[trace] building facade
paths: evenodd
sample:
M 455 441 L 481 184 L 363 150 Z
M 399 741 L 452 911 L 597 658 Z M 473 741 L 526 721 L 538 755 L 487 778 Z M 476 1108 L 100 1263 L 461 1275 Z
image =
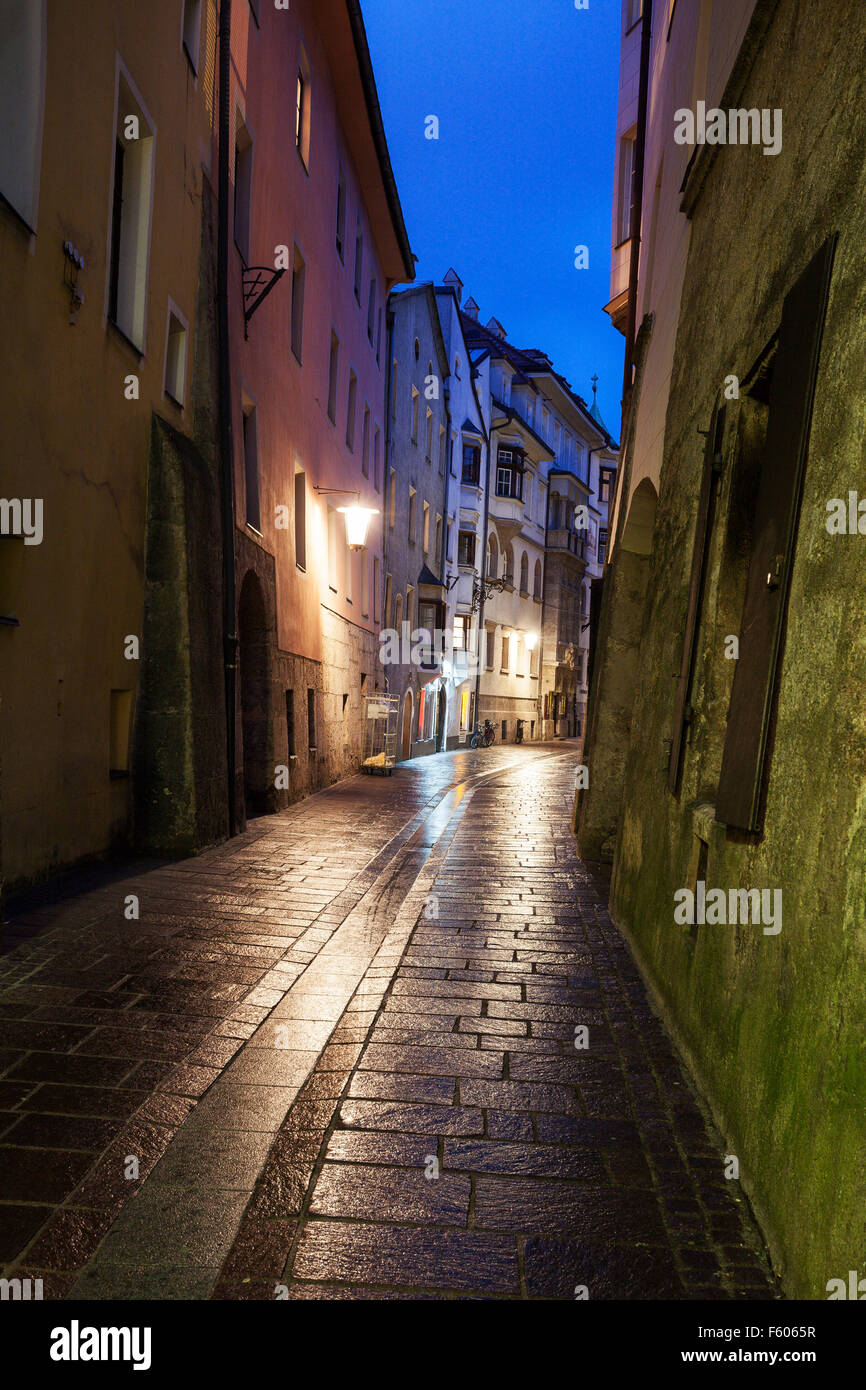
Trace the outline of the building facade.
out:
M 5 424 L 0 547 L 0 695 L 3 729 L 0 775 L 0 875 L 11 889 L 132 842 L 183 854 L 227 832 L 220 631 L 220 513 L 215 447 L 213 266 L 207 248 L 215 214 L 210 133 L 214 113 L 215 11 L 203 5 L 108 3 L 81 5 L 12 4 L 0 5 L 0 252 L 5 270 L 0 285 L 0 386 Z
M 362 759 L 363 697 L 383 687 L 378 634 L 382 616 L 384 460 L 388 366 L 385 309 L 393 282 L 413 278 L 414 268 L 390 165 L 359 5 L 341 0 L 299 1 L 286 10 L 238 3 L 232 11 L 232 232 L 230 279 L 237 613 L 239 648 L 237 801 L 249 813 L 275 809 L 357 769 Z M 352 548 L 346 506 L 365 508 L 370 513 L 364 547 Z
M 442 637 L 449 628 L 449 603 L 444 577 L 450 484 L 449 455 L 450 430 L 449 389 L 450 370 L 433 285 L 429 283 L 392 293 L 389 299 L 389 354 L 391 365 L 385 506 L 385 573 L 383 629 L 393 637 L 382 642 L 382 657 L 386 670 L 388 692 L 400 698 L 398 758 L 402 760 L 441 750 L 445 745 L 449 706 L 453 694 Z
M 579 845 L 588 858 L 612 858 L 611 902 L 711 1103 L 790 1295 L 825 1299 L 831 1279 L 863 1266 L 863 1131 L 866 1073 L 861 1063 L 866 927 L 862 640 L 862 319 L 859 288 L 866 277 L 866 244 L 862 224 L 866 138 L 862 97 L 866 16 L 858 3 L 811 7 L 784 0 L 714 5 L 644 4 L 642 75 L 634 82 L 632 51 L 642 31 L 625 33 L 623 95 L 638 94 L 636 186 L 630 231 L 639 248 L 627 289 L 633 326 L 621 465 L 593 679 L 588 750 L 590 781 L 578 810 Z M 688 137 L 706 116 L 713 120 L 714 139 Z

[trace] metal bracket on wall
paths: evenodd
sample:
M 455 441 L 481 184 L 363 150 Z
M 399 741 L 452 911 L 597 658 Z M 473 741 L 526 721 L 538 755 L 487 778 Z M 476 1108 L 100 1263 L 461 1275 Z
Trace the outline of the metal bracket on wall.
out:
M 285 272 L 284 268 L 276 270 L 269 267 L 244 267 L 242 278 L 243 290 L 245 339 L 248 339 L 248 324 L 254 313 Z

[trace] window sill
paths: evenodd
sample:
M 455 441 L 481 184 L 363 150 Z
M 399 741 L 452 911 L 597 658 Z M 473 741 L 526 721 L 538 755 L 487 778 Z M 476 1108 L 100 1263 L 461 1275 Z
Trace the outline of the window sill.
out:
M 292 347 L 291 351 L 297 362 L 299 366 L 302 366 L 302 358 L 300 354 Z
M 113 335 L 116 335 L 121 341 L 124 344 L 135 353 L 138 362 L 141 363 L 144 357 L 143 349 L 136 344 L 114 320 L 108 317 L 106 322 Z
M 252 532 L 254 536 L 258 538 L 258 540 L 263 541 L 263 534 L 261 530 L 250 521 L 246 521 L 245 526 L 248 531 Z

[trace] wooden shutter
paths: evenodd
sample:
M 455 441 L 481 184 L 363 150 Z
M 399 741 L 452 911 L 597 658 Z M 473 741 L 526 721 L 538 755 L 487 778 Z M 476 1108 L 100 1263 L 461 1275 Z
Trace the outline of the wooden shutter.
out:
M 771 385 L 765 451 L 757 498 L 753 553 L 748 576 L 738 659 L 733 683 L 716 809 L 716 819 L 730 826 L 754 833 L 760 830 L 762 817 L 761 797 L 769 729 L 775 701 L 808 444 L 821 341 L 837 237 L 833 236 L 826 242 L 786 297 Z
M 690 696 L 695 662 L 699 621 L 705 581 L 708 549 L 714 521 L 717 489 L 716 482 L 721 470 L 721 445 L 724 429 L 725 409 L 724 405 L 714 411 L 707 434 L 702 484 L 700 494 L 693 552 L 688 604 L 681 665 L 674 706 L 674 717 L 668 776 L 669 791 L 678 796 L 682 769 L 686 731 L 691 720 Z

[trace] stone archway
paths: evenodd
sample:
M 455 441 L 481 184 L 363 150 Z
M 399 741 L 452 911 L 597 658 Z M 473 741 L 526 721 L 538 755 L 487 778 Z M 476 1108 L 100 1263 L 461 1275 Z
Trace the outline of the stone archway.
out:
M 241 758 L 243 769 L 244 802 L 247 815 L 262 814 L 273 809 L 273 769 L 270 765 L 271 703 L 270 676 L 270 647 L 266 608 L 260 580 L 250 571 L 246 574 L 241 588 L 238 609 L 239 657 L 239 686 L 241 713 Z
M 404 697 L 402 720 L 401 745 L 401 759 L 406 760 L 411 757 L 413 701 L 411 691 L 407 690 Z

